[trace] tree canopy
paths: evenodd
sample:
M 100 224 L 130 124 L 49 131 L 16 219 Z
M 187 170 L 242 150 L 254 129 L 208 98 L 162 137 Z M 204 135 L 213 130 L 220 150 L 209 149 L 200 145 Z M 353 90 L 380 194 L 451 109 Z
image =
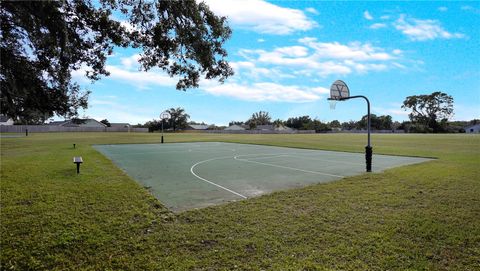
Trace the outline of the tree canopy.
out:
M 166 111 L 170 113 L 171 117 L 169 121 L 170 125 L 173 129 L 174 132 L 178 129 L 182 129 L 186 128 L 188 124 L 188 120 L 190 117 L 185 111 L 183 108 L 177 107 L 179 108 L 172 108 Z
M 140 62 L 142 69 L 146 71 L 156 66 L 174 77 L 179 78 L 176 88 L 180 90 L 198 86 L 200 78 L 212 79 L 217 78 L 221 82 L 234 73 L 226 60 L 227 52 L 222 46 L 231 35 L 231 29 L 227 26 L 226 18 L 217 16 L 203 3 L 198 3 L 194 0 L 170 1 L 163 0 L 147 1 L 115 0 L 76 0 L 59 1 L 2 1 L 0 5 L 1 33 L 0 47 L 2 60 L 0 72 L 1 94 L 0 106 L 2 114 L 26 122 L 41 122 L 54 115 L 69 117 L 76 117 L 80 108 L 87 108 L 89 91 L 81 91 L 79 86 L 72 81 L 72 72 L 86 66 L 86 76 L 92 80 L 97 80 L 110 74 L 105 67 L 106 57 L 113 53 L 114 46 L 138 48 L 142 51 Z M 127 23 L 116 18 L 117 13 L 127 18 Z
M 412 122 L 423 126 L 435 132 L 442 131 L 442 122 L 445 123 L 453 114 L 453 97 L 443 92 L 438 91 L 427 95 L 420 95 L 408 96 L 404 101 L 402 107 L 405 110 L 411 109 L 409 117 Z
M 253 113 L 249 120 L 247 120 L 246 124 L 252 126 L 252 124 L 255 128 L 258 125 L 266 125 L 271 124 L 271 118 L 268 112 L 262 111 L 257 112 Z

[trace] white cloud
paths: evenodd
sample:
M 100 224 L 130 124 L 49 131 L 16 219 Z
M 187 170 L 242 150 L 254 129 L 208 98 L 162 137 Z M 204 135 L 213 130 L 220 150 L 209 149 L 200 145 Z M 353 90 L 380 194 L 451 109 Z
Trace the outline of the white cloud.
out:
M 363 15 L 365 19 L 369 20 L 373 20 L 374 19 L 373 16 L 368 12 L 370 11 L 364 11 Z
M 310 8 L 306 8 L 305 11 L 306 11 L 313 14 L 318 15 L 319 13 L 315 8 L 309 7 Z
M 79 68 L 81 69 L 75 70 L 71 72 L 72 80 L 80 84 L 84 83 L 82 84 L 92 83 L 92 81 L 86 77 L 86 73 L 87 71 L 91 71 L 91 68 L 90 68 L 85 65 L 81 65 L 83 66 Z
M 321 58 L 340 59 L 344 59 L 360 61 L 366 61 L 379 60 L 381 61 L 393 59 L 393 57 L 387 53 L 385 53 L 383 49 L 374 47 L 369 43 L 352 42 L 347 45 L 336 42 L 330 43 L 317 42 L 315 38 L 304 38 L 299 40 L 299 42 L 307 45 L 316 50 L 315 54 Z
M 270 68 L 258 67 L 252 62 L 248 61 L 240 61 L 238 62 L 229 62 L 230 66 L 234 69 L 236 77 L 232 77 L 230 81 L 238 81 L 245 78 L 243 77 L 248 77 L 248 80 L 263 80 L 267 79 L 276 80 L 284 78 L 293 78 L 293 75 L 283 73 L 277 69 L 273 67 Z
M 454 103 L 454 115 L 451 120 L 466 121 L 480 118 L 480 107 L 477 105 L 470 105 Z
M 91 117 L 97 120 L 108 119 L 112 123 L 119 122 L 123 123 L 127 122 L 131 124 L 144 123 L 154 118 L 155 114 L 154 110 L 147 110 L 138 107 L 125 104 L 121 104 L 117 101 L 108 99 L 104 99 L 93 99 L 89 103 L 89 110 Z
M 141 89 L 145 89 L 154 86 L 176 86 L 177 80 L 168 76 L 160 70 L 153 69 L 147 72 L 141 71 L 132 71 L 124 69 L 120 67 L 111 65 L 107 65 L 106 70 L 110 72 L 109 78 L 114 79 L 118 81 L 123 81 Z
M 265 39 L 260 38 L 256 40 L 258 41 L 257 42 L 261 43 L 265 42 Z
M 371 71 L 380 71 L 397 66 L 391 65 L 392 60 L 397 60 L 402 54 L 402 50 L 394 49 L 391 54 L 381 48 L 375 47 L 368 43 L 354 42 L 347 44 L 343 44 L 336 42 L 324 43 L 326 42 L 318 42 L 316 38 L 307 37 L 299 40 L 299 43 L 303 46 L 294 46 L 280 47 L 270 51 L 258 49 L 254 50 L 243 49 L 238 54 L 242 56 L 252 65 L 271 67 L 282 70 L 284 74 L 306 77 L 336 75 L 345 75 L 353 72 L 364 73 Z
M 408 114 L 410 113 L 400 108 L 401 105 L 390 105 L 393 106 L 388 108 L 382 107 L 372 107 L 372 111 L 377 115 L 390 115 L 395 119 L 400 120 L 404 120 L 408 119 Z
M 212 11 L 219 15 L 226 16 L 232 24 L 261 33 L 283 35 L 290 34 L 297 31 L 304 31 L 309 30 L 317 26 L 316 22 L 308 18 L 302 10 L 281 7 L 262 0 L 205 0 L 206 4 L 210 7 Z
M 138 54 L 134 54 L 133 56 L 121 58 L 120 60 L 124 68 L 129 69 L 130 69 L 134 68 L 138 70 L 139 64 L 140 55 Z
M 438 10 L 442 12 L 444 12 L 448 11 L 448 8 L 443 6 L 441 7 L 439 7 Z
M 395 49 L 391 52 L 396 55 L 400 55 L 403 54 L 403 51 L 399 49 Z
M 303 46 L 289 46 L 287 47 L 283 47 L 275 49 L 275 52 L 284 56 L 289 57 L 303 57 L 308 55 L 308 48 L 307 48 Z
M 386 28 L 387 26 L 386 24 L 382 23 L 375 23 L 371 25 L 370 28 L 373 29 L 377 29 Z
M 201 88 L 206 92 L 215 96 L 224 96 L 247 101 L 264 102 L 296 102 L 294 103 L 309 102 L 319 100 L 325 92 L 325 88 L 313 88 L 313 89 L 296 86 L 288 86 L 283 84 L 279 84 L 267 82 L 255 83 L 249 85 L 234 83 L 226 83 L 222 85 L 207 83 L 201 85 Z
M 398 20 L 394 24 L 395 28 L 400 31 L 405 35 L 409 37 L 413 41 L 422 41 L 438 39 L 445 39 L 464 38 L 466 35 L 459 33 L 451 33 L 444 29 L 441 25 L 439 21 L 435 20 L 421 20 L 413 18 L 407 18 L 403 13 Z
M 120 25 L 125 28 L 128 32 L 132 32 L 136 30 L 138 31 L 139 30 L 136 26 L 132 25 L 129 21 L 124 20 L 120 20 Z

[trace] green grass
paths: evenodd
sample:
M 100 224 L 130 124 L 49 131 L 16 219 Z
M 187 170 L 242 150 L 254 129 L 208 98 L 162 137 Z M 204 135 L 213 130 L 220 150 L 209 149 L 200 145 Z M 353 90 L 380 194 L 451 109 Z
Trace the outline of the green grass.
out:
M 19 138 L 1 138 L 1 237 L 0 268 L 4 270 L 259 270 L 476 270 L 480 269 L 480 135 L 372 135 L 374 153 L 435 157 L 435 161 L 390 170 L 377 174 L 366 174 L 326 184 L 320 184 L 209 208 L 173 214 L 143 188 L 91 147 L 92 144 L 117 143 L 150 143 L 159 141 L 159 134 L 85 133 L 51 133 Z M 215 141 L 250 143 L 305 148 L 362 152 L 365 144 L 365 135 L 332 134 L 312 135 L 235 135 L 167 134 L 166 142 Z M 85 161 L 80 175 L 76 175 L 72 157 L 82 155 Z

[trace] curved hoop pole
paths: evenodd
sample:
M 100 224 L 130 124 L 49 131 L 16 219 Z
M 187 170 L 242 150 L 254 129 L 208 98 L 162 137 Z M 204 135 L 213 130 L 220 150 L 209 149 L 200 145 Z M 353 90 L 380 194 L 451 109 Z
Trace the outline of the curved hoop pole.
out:
M 367 172 L 371 172 L 372 157 L 373 151 L 371 145 L 371 135 L 370 137 L 371 131 L 370 108 L 370 103 L 367 97 L 362 95 L 355 95 L 357 96 L 352 96 L 344 98 L 339 98 L 338 100 L 340 101 L 347 100 L 355 98 L 364 98 L 367 103 L 367 127 L 368 139 L 366 149 L 366 170 Z

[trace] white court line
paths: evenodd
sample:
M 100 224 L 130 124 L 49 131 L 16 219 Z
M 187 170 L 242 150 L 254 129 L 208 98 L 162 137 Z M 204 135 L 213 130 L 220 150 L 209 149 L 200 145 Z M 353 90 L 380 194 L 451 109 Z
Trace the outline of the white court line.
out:
M 243 156 L 249 156 L 247 155 L 240 155 L 234 157 L 235 160 L 240 161 L 254 163 L 264 165 L 281 168 L 293 170 L 298 171 L 315 174 L 322 175 L 331 176 L 335 177 L 344 178 L 345 176 L 330 174 L 321 172 L 305 170 L 296 168 L 283 166 L 279 165 L 265 163 L 254 161 L 250 161 L 252 160 L 238 158 L 238 157 Z
M 198 162 L 192 166 L 190 170 L 193 175 L 199 179 L 206 182 L 216 186 L 227 191 L 239 196 L 245 199 L 247 199 L 247 197 L 239 193 L 222 186 L 206 179 L 201 177 L 196 174 L 193 170 L 197 165 L 207 162 L 215 160 L 225 159 L 228 158 L 233 158 L 230 156 L 227 156 L 223 157 L 219 157 L 205 160 Z
M 266 159 L 280 157 L 292 157 L 309 160 L 320 161 L 334 163 L 338 163 L 350 165 L 360 166 L 360 164 L 358 163 L 347 162 L 343 161 L 327 159 L 318 158 L 310 156 L 303 156 L 306 154 L 300 153 L 281 153 L 277 155 L 272 154 L 271 156 L 264 156 L 261 154 L 262 156 L 257 158 L 258 157 L 253 157 L 249 158 L 249 161 L 262 159 Z M 254 156 L 252 155 L 238 155 L 241 156 Z
M 357 166 L 361 165 L 358 163 L 354 163 L 342 161 L 334 160 L 330 160 L 319 158 L 308 156 L 303 156 L 300 154 L 296 154 L 292 155 L 288 155 L 288 156 L 293 157 L 295 157 L 308 160 L 321 161 L 326 162 L 339 163 L 349 165 L 353 165 Z
M 259 160 L 263 159 L 267 159 L 280 157 L 291 156 L 288 154 L 281 154 L 277 155 L 266 156 L 256 157 L 249 158 L 252 159 Z M 244 155 L 240 155 L 238 156 L 242 156 Z

